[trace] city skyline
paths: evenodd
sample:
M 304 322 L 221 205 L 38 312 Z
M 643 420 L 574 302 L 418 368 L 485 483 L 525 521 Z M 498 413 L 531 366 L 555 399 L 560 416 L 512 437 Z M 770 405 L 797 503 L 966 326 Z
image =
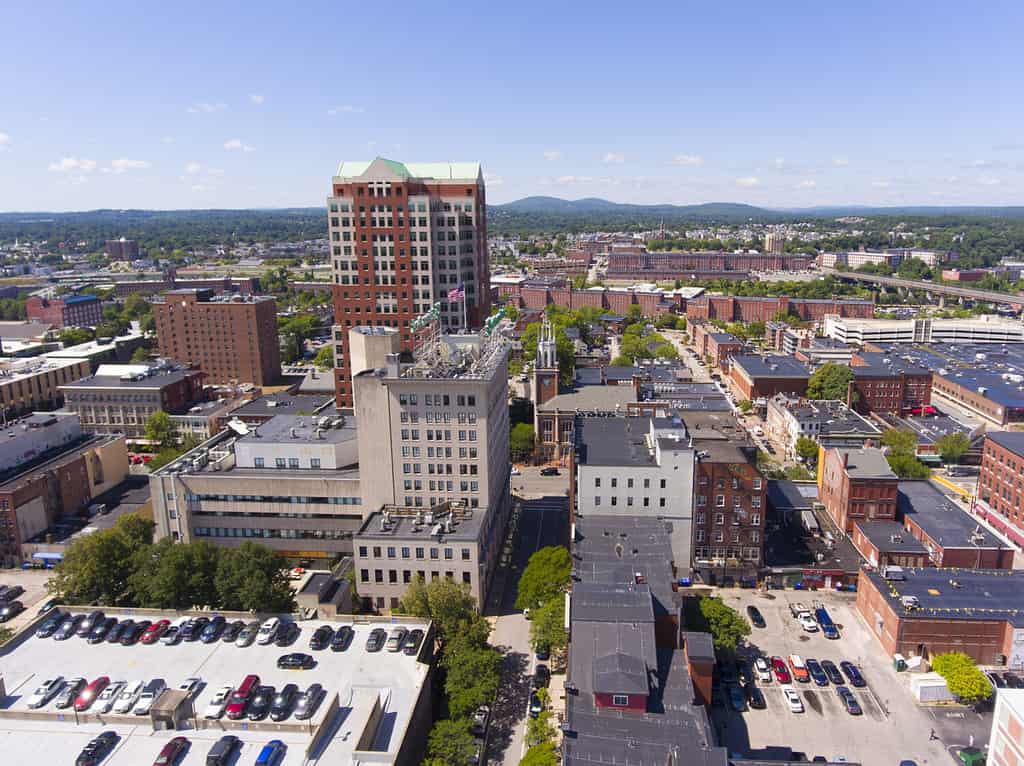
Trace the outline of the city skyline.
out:
M 7 28 L 19 30 L 0 52 L 0 66 L 11 72 L 0 126 L 0 211 L 59 211 L 104 208 L 258 208 L 324 205 L 324 183 L 343 160 L 478 161 L 483 164 L 489 202 L 498 204 L 533 195 L 640 203 L 740 202 L 777 209 L 825 205 L 1011 205 L 1024 203 L 1024 143 L 1018 136 L 1024 109 L 1012 95 L 1022 64 L 1012 36 L 1024 13 L 1017 5 L 998 3 L 985 16 L 946 2 L 919 8 L 867 3 L 853 11 L 794 3 L 763 17 L 737 5 L 692 10 L 658 3 L 629 18 L 589 7 L 590 15 L 531 3 L 472 17 L 448 9 L 406 10 L 387 21 L 363 7 L 296 10 L 283 17 L 273 9 L 240 5 L 178 6 L 164 17 L 123 3 L 87 10 L 70 5 L 46 20 L 26 6 L 6 10 Z M 61 41 L 40 53 L 39 40 Z

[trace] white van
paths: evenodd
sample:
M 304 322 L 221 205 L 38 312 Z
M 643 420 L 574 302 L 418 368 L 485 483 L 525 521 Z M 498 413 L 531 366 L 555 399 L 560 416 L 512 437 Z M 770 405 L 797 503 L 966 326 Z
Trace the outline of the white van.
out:
M 257 636 L 257 644 L 262 645 L 268 645 L 274 641 L 280 628 L 280 619 L 273 617 L 264 621 L 259 630 Z

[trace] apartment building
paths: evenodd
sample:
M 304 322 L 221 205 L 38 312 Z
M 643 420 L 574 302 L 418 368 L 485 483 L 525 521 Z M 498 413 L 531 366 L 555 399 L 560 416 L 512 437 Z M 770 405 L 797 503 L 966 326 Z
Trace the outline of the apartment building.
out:
M 784 251 L 786 239 L 785 235 L 781 232 L 766 232 L 764 239 L 764 249 L 767 254 L 781 255 Z
M 100 299 L 93 295 L 71 295 L 58 298 L 45 298 L 31 295 L 26 302 L 26 314 L 28 319 L 47 323 L 56 328 L 75 327 L 95 327 L 103 321 Z
M 974 510 L 1018 545 L 1024 545 L 1024 433 L 1019 432 L 1002 431 L 987 433 L 983 445 L 977 497 Z
M 710 365 L 715 368 L 722 368 L 729 357 L 740 352 L 743 347 L 743 342 L 731 333 L 719 331 L 715 326 L 704 322 L 693 322 L 689 326 L 693 344 L 702 358 L 709 360 Z
M 112 260 L 131 260 L 139 258 L 139 246 L 137 241 L 127 239 L 123 237 L 117 239 L 105 241 L 105 252 Z
M 412 321 L 438 304 L 438 322 L 442 330 L 480 326 L 490 312 L 489 261 L 486 242 L 486 194 L 480 163 L 402 163 L 378 157 L 371 161 L 342 161 L 333 179 L 327 205 L 333 281 L 336 401 L 339 407 L 353 406 L 348 330 L 360 326 L 384 326 L 398 329 L 403 350 L 411 350 L 414 344 Z
M 818 442 L 823 447 L 863 447 L 868 442 L 879 443 L 882 430 L 851 409 L 843 402 L 831 400 L 806 400 L 781 394 L 768 400 L 766 415 L 766 431 L 785 445 L 788 458 L 796 457 L 796 443 L 801 438 L 808 438 Z
M 781 355 L 748 355 L 735 355 L 731 356 L 729 377 L 740 398 L 753 401 L 762 398 L 766 399 L 781 393 L 796 396 L 802 396 L 806 391 L 811 372 L 808 366 L 791 356 Z
M 898 478 L 889 465 L 882 451 L 876 448 L 851 449 L 833 448 L 825 451 L 818 470 L 819 497 L 827 512 L 839 529 L 847 534 L 853 533 L 853 523 L 860 520 L 875 521 L 893 521 L 896 517 L 898 489 Z
M 848 393 L 848 403 L 862 412 L 873 412 L 900 415 L 915 410 L 919 412 L 931 404 L 932 371 L 912 361 L 890 354 L 862 351 L 852 355 L 850 364 L 854 377 Z
M 66 408 L 80 416 L 85 431 L 97 434 L 122 434 L 131 439 L 145 439 L 146 420 L 158 410 L 172 414 L 184 414 L 202 400 L 203 373 L 164 363 L 154 364 L 100 365 L 96 373 L 59 386 Z
M 64 399 L 61 387 L 90 374 L 90 363 L 88 359 L 69 359 L 51 360 L 44 358 L 30 358 L 26 359 L 0 360 L 0 406 L 8 416 L 24 414 L 36 410 L 49 410 L 58 408 Z
M 281 370 L 280 346 L 277 330 L 277 303 L 272 297 L 245 295 L 216 295 L 211 289 L 178 289 L 169 292 L 152 301 L 160 356 L 202 370 L 210 383 L 249 383 L 259 386 L 270 385 L 279 381 Z

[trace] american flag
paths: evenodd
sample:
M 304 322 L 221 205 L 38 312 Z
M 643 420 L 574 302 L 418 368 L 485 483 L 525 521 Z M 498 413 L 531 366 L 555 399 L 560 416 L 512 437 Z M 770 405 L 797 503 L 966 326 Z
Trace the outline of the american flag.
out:
M 464 283 L 460 282 L 458 286 L 447 293 L 447 300 L 451 302 L 464 300 L 465 296 L 465 292 Z

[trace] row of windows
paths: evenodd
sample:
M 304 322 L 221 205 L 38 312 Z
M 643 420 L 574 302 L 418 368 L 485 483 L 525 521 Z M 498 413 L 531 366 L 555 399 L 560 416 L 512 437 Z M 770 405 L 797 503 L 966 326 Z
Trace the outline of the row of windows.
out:
M 627 508 L 634 506 L 634 496 L 627 496 L 625 499 Z M 601 496 L 594 496 L 594 506 L 601 506 L 603 501 Z M 610 506 L 618 506 L 618 496 L 610 496 Z M 642 498 L 642 507 L 650 507 L 650 498 L 646 496 Z M 663 497 L 659 499 L 658 507 L 662 508 L 666 507 L 666 498 Z
M 451 441 L 453 431 L 447 429 L 425 429 L 424 436 L 427 441 Z M 404 441 L 416 441 L 420 440 L 420 429 L 401 429 L 401 439 Z M 477 440 L 477 430 L 458 430 L 458 441 L 462 442 L 467 441 L 474 442 Z
M 760 541 L 760 531 L 755 529 L 748 532 L 749 543 L 756 543 Z M 702 529 L 697 529 L 695 534 L 697 543 L 706 542 L 706 531 Z M 713 533 L 713 541 L 719 543 L 724 542 L 724 533 L 720 530 Z M 732 534 L 732 543 L 741 543 L 741 531 L 734 531 Z
M 367 558 L 371 549 L 374 558 L 381 558 L 385 551 L 387 558 L 393 559 L 398 557 L 399 553 L 402 559 L 412 558 L 413 548 L 409 547 L 381 546 L 369 546 L 361 545 L 358 550 L 360 558 Z M 435 547 L 426 548 L 422 547 L 415 547 L 415 559 L 425 559 L 429 553 L 430 560 L 438 560 L 442 555 L 445 560 L 453 560 L 455 556 L 455 549 L 451 547 L 446 547 L 442 549 Z M 471 548 L 460 548 L 461 560 L 468 562 L 471 558 Z
M 750 525 L 759 527 L 761 523 L 761 516 L 758 512 L 750 515 Z M 703 526 L 706 522 L 706 513 L 700 512 L 695 515 L 695 524 Z M 716 513 L 714 516 L 714 525 L 723 525 L 725 522 L 725 515 L 722 513 Z M 734 517 L 733 522 L 735 525 L 739 523 L 738 519 Z
M 740 560 L 752 561 L 757 562 L 760 558 L 760 552 L 759 548 L 745 548 L 741 547 L 721 548 L 696 547 L 694 552 L 696 560 L 723 559 L 729 558 Z
M 399 584 L 399 574 L 397 570 L 387 570 L 387 583 L 394 584 Z M 413 574 L 411 570 L 401 570 L 401 584 L 409 584 L 413 582 Z M 373 583 L 385 583 L 385 577 L 384 570 L 377 569 L 373 571 Z M 360 583 L 370 583 L 370 569 L 360 569 Z M 464 584 L 472 584 L 472 573 L 464 570 L 461 574 L 461 579 Z M 418 570 L 415 577 L 426 582 L 427 571 Z M 429 576 L 432 581 L 440 578 L 440 572 L 432 571 Z M 454 580 L 455 572 L 447 571 L 443 574 L 447 579 Z M 378 599 L 378 607 L 383 608 L 383 597 Z M 392 608 L 398 607 L 396 602 L 392 599 Z
M 450 406 L 452 396 L 448 394 L 425 394 L 423 397 L 424 405 L 428 407 L 435 406 Z M 403 393 L 399 395 L 399 403 L 404 406 L 418 406 L 419 396 L 415 393 Z M 476 395 L 455 395 L 456 406 L 462 407 L 467 406 L 472 407 L 476 406 Z
M 276 539 L 340 540 L 351 539 L 353 533 L 336 530 L 271 529 L 250 528 L 195 527 L 194 534 L 198 537 L 221 538 L 251 538 Z
M 626 478 L 626 488 L 630 489 L 634 488 L 634 484 L 635 480 L 632 478 Z M 611 477 L 610 482 L 611 488 L 618 488 L 618 477 Z M 643 478 L 643 489 L 649 489 L 651 485 L 651 480 L 648 478 Z M 594 484 L 595 488 L 600 488 L 602 485 L 602 477 L 595 477 Z M 659 485 L 661 489 L 666 489 L 666 479 L 663 478 L 659 480 Z
M 715 496 L 715 507 L 726 507 L 726 495 L 720 494 Z M 750 496 L 751 507 L 756 508 L 761 508 L 762 498 L 759 496 Z M 706 495 L 697 495 L 697 507 L 706 507 L 708 499 Z M 733 495 L 733 507 L 738 508 L 742 507 L 743 495 Z
M 473 212 L 473 202 L 457 203 L 435 203 L 431 204 L 429 212 Z M 348 213 L 353 211 L 353 206 L 346 202 L 330 203 L 329 208 L 330 213 Z M 410 202 L 408 206 L 409 212 L 428 212 L 426 203 L 420 202 L 416 203 Z M 393 208 L 389 205 L 370 205 L 371 212 L 391 212 Z M 386 184 L 382 187 L 368 187 L 372 189 L 379 188 L 383 190 L 383 194 L 373 194 L 371 190 L 371 196 L 389 196 L 390 186 Z M 403 205 L 396 205 L 394 211 L 400 214 L 404 212 Z M 401 187 L 395 187 L 395 196 L 401 196 Z M 358 212 L 363 213 L 367 212 L 365 206 L 359 205 Z M 357 187 L 357 196 L 363 196 L 362 187 Z M 472 192 L 467 189 L 467 194 Z
M 220 494 L 194 494 L 186 496 L 186 500 L 204 502 L 209 501 L 222 502 L 286 503 L 299 504 L 362 505 L 362 498 L 357 496 L 337 497 L 300 496 L 275 496 Z M 168 500 L 174 497 L 169 493 Z

